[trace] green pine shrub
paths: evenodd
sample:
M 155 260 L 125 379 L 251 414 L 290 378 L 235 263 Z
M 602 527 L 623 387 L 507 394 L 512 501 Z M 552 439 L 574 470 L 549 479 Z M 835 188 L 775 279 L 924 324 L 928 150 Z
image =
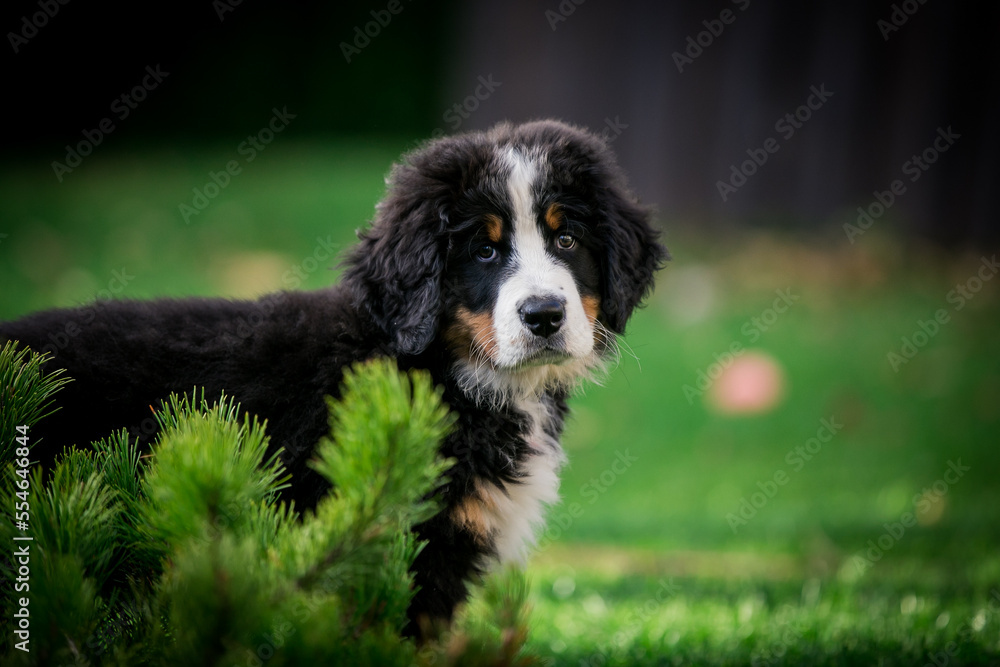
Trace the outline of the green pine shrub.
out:
M 304 515 L 278 500 L 287 478 L 276 455 L 265 458 L 268 442 L 264 423 L 241 413 L 233 399 L 173 398 L 157 416 L 161 430 L 151 456 L 141 458 L 122 430 L 85 449 L 69 449 L 45 475 L 35 466 L 24 491 L 16 453 L 20 426 L 31 426 L 55 408 L 55 395 L 69 378 L 40 371 L 44 358 L 7 344 L 0 348 L 0 423 L 3 473 L 0 506 L 6 515 L 25 497 L 31 509 L 28 531 L 21 531 L 9 520 L 0 521 L 1 607 L 12 611 L 27 596 L 30 623 L 29 652 L 19 650 L 18 621 L 4 612 L 0 648 L 4 664 L 103 665 L 211 665 L 272 667 L 290 665 L 519 665 L 534 662 L 525 652 L 527 584 L 519 571 L 488 578 L 484 589 L 453 629 L 421 647 L 401 635 L 413 586 L 409 568 L 422 546 L 410 529 L 436 512 L 433 495 L 450 463 L 436 452 L 454 421 L 426 373 L 401 374 L 387 359 L 356 366 L 345 375 L 342 401 L 329 401 L 331 435 L 319 445 L 313 467 L 335 485 L 334 491 Z M 10 554 L 27 543 L 30 550 L 30 591 L 15 592 L 19 564 Z M 13 541 L 28 534 L 33 541 Z

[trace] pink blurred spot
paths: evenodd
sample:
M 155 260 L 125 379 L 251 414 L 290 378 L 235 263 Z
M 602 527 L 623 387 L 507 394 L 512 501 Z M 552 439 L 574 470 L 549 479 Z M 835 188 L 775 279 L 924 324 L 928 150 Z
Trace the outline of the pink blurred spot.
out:
M 767 354 L 757 351 L 748 351 L 738 357 L 729 364 L 709 389 L 706 398 L 709 407 L 723 414 L 757 414 L 769 411 L 778 405 L 783 398 L 786 384 L 783 371 L 774 358 Z

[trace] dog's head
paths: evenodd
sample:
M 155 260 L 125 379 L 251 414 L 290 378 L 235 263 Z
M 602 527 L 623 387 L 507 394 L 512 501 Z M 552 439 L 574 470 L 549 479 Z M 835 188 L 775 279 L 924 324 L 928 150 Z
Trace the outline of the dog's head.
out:
M 405 157 L 389 176 L 387 197 L 378 205 L 374 223 L 348 257 L 346 279 L 358 302 L 386 334 L 395 355 L 417 355 L 438 339 L 451 351 L 459 379 L 468 389 L 513 391 L 571 384 L 614 352 L 614 335 L 623 333 L 628 318 L 651 288 L 654 274 L 667 256 L 648 220 L 648 212 L 635 202 L 607 145 L 591 133 L 556 121 L 540 121 L 517 126 L 502 124 L 488 131 L 438 139 Z

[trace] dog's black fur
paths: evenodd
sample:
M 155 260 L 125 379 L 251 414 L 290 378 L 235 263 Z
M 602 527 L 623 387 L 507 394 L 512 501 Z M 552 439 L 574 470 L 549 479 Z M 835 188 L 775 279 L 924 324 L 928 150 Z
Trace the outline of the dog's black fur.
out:
M 435 140 L 413 153 L 394 169 L 373 223 L 345 260 L 346 271 L 340 286 L 311 292 L 282 292 L 253 301 L 206 299 L 102 302 L 80 308 L 44 311 L 0 326 L 0 340 L 11 339 L 53 355 L 45 370 L 61 368 L 74 380 L 58 396 L 59 411 L 36 426 L 34 455 L 48 465 L 67 444 L 85 445 L 123 427 L 130 428 L 142 445 L 150 444 L 149 413 L 169 394 L 204 387 L 207 396 L 232 395 L 246 411 L 267 419 L 272 449 L 279 449 L 293 482 L 286 494 L 301 509 L 313 506 L 329 487 L 307 464 L 315 445 L 328 431 L 325 396 L 338 396 L 344 366 L 381 355 L 395 358 L 401 368 L 427 368 L 459 421 L 441 451 L 457 460 L 442 494 L 443 511 L 416 529 L 428 542 L 414 566 L 418 590 L 410 610 L 412 633 L 419 619 L 450 619 L 455 605 L 466 597 L 466 584 L 496 552 L 494 523 L 484 523 L 478 509 L 459 511 L 487 483 L 506 493 L 524 481 L 523 463 L 537 452 L 539 438 L 557 450 L 570 386 L 564 382 L 543 383 L 531 395 L 547 416 L 533 418 L 514 401 L 495 396 L 488 387 L 470 387 L 455 376 L 455 359 L 468 352 L 455 347 L 455 313 L 475 301 L 488 303 L 504 270 L 483 274 L 467 252 L 486 212 L 498 215 L 509 229 L 510 207 L 498 182 L 498 151 L 513 149 L 538 156 L 546 171 L 532 187 L 538 202 L 557 202 L 572 220 L 581 243 L 568 262 L 582 295 L 590 294 L 600 306 L 594 326 L 605 332 L 599 353 L 609 356 L 615 334 L 621 334 L 633 309 L 641 303 L 666 255 L 648 221 L 648 213 L 634 201 L 608 148 L 592 134 L 558 122 L 544 121 Z

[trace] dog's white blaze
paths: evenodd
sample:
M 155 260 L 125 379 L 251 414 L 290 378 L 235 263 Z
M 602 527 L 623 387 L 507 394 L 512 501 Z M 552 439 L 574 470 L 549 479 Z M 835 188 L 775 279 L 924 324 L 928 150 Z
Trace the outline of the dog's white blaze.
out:
M 481 491 L 486 509 L 483 514 L 487 530 L 496 537 L 494 544 L 499 562 L 523 564 L 536 541 L 538 532 L 544 524 L 546 507 L 558 502 L 559 471 L 564 462 L 564 454 L 557 440 L 546 433 L 544 427 L 552 419 L 551 412 L 541 400 L 535 399 L 518 403 L 517 407 L 526 413 L 532 422 L 527 441 L 533 452 L 519 469 L 524 476 L 518 479 L 520 483 L 508 485 L 502 490 L 490 483 L 483 484 Z
M 497 335 L 497 366 L 512 367 L 524 361 L 529 352 L 533 335 L 521 320 L 519 308 L 529 297 L 557 297 L 565 300 L 565 322 L 558 335 L 563 338 L 566 353 L 577 359 L 583 358 L 592 352 L 594 343 L 592 325 L 586 315 L 574 279 L 568 268 L 553 258 L 546 250 L 546 241 L 538 225 L 532 186 L 542 168 L 536 160 L 511 148 L 503 155 L 509 168 L 508 187 L 512 203 L 514 233 L 512 240 L 514 273 L 503 282 L 499 291 L 493 318 Z

